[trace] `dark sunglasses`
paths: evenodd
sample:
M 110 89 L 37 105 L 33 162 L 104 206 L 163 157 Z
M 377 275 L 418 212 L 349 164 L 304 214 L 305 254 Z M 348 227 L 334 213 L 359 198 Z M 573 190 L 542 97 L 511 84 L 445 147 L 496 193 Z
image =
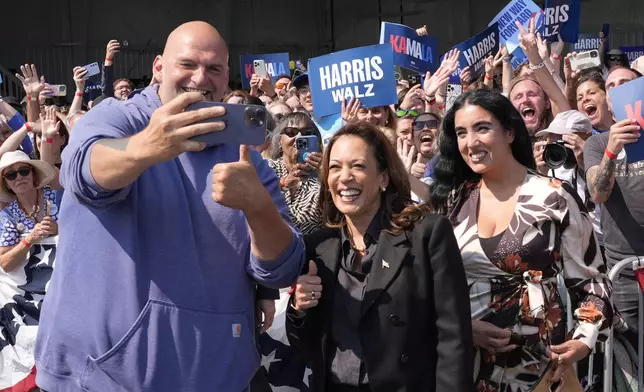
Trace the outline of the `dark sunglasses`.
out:
M 299 133 L 303 136 L 308 136 L 315 135 L 315 132 L 313 128 L 305 127 L 306 128 L 289 127 L 285 127 L 283 130 L 283 134 L 284 134 L 291 138 L 297 136 Z
M 438 121 L 434 118 L 429 118 L 427 119 L 416 119 L 413 123 L 413 130 L 416 131 L 421 131 L 425 129 L 437 129 L 438 127 Z
M 11 170 L 7 172 L 4 174 L 4 178 L 9 181 L 13 181 L 17 178 L 18 174 L 22 177 L 26 177 L 31 173 L 32 169 L 30 166 L 21 166 L 23 167 L 19 167 L 17 171 L 15 170 Z
M 609 56 L 609 61 L 620 62 L 621 60 L 621 56 L 611 56 L 613 55 Z
M 420 113 L 419 112 L 418 110 L 414 109 L 407 110 L 403 109 L 399 109 L 397 110 L 396 111 L 396 116 L 400 118 L 402 118 L 408 116 L 418 117 Z

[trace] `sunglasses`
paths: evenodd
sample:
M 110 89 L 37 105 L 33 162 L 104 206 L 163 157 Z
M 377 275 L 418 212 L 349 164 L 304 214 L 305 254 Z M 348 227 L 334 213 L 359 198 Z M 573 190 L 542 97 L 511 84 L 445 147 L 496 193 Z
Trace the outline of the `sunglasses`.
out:
M 621 61 L 621 57 L 619 56 L 609 56 L 609 61 L 619 62 Z
M 4 178 L 9 181 L 13 181 L 17 179 L 18 174 L 22 177 L 26 177 L 31 173 L 32 169 L 30 166 L 24 166 L 20 167 L 16 170 L 11 170 L 7 172 L 4 174 Z
M 419 112 L 418 110 L 414 109 L 406 110 L 402 109 L 398 109 L 397 111 L 396 109 L 396 116 L 400 118 L 402 118 L 408 116 L 418 117 L 420 113 Z
M 437 129 L 438 127 L 438 121 L 434 118 L 430 118 L 432 119 L 416 119 L 413 123 L 413 130 L 416 131 L 421 131 L 425 129 Z
M 278 82 L 275 83 L 275 88 L 280 89 L 286 88 L 288 85 L 288 83 Z
M 312 128 L 307 127 L 303 128 L 291 127 L 285 127 L 282 133 L 291 138 L 297 136 L 299 133 L 303 136 L 308 136 L 315 135 L 314 129 Z

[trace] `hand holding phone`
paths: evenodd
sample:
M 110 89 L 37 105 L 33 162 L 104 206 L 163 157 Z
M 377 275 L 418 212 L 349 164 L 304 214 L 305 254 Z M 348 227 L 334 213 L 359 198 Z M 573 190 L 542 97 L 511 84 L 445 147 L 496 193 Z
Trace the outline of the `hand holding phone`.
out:
M 99 65 L 97 62 L 93 62 L 95 63 L 88 64 L 82 67 L 83 68 L 87 70 L 87 72 L 84 77 L 84 79 L 88 79 L 92 76 L 100 74 L 101 70 Z
M 204 108 L 217 107 L 222 107 L 226 110 L 224 115 L 214 118 L 202 119 L 199 123 L 218 122 L 222 121 L 227 125 L 223 130 L 194 137 L 190 140 L 204 142 L 209 146 L 213 146 L 223 144 L 246 145 L 259 146 L 265 143 L 266 135 L 266 130 L 268 113 L 265 107 L 258 105 L 250 105 L 232 104 L 208 101 L 202 101 L 189 105 L 185 111 L 199 110 Z
M 67 90 L 66 85 L 58 84 L 60 85 L 55 85 L 45 84 L 45 89 L 42 91 L 47 91 L 48 88 L 48 92 L 44 94 L 44 95 L 48 97 L 52 97 L 56 96 L 59 97 L 63 97 L 67 95 Z
M 261 79 L 265 78 L 268 74 L 266 67 L 265 61 L 260 59 L 258 59 L 253 61 L 253 64 L 255 72 Z
M 578 72 L 585 69 L 597 67 L 601 67 L 602 61 L 599 57 L 599 53 L 598 50 L 592 50 L 574 54 L 570 59 L 570 63 L 572 70 Z

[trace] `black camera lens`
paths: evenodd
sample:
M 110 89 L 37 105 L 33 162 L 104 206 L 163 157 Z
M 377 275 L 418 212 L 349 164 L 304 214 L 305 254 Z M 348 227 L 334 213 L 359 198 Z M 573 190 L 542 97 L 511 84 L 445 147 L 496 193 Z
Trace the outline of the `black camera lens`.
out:
M 556 142 L 547 144 L 543 152 L 543 159 L 549 169 L 556 169 L 563 166 L 566 168 L 573 168 L 576 164 L 576 159 L 572 150 L 564 146 L 564 141 L 558 141 Z
M 266 121 L 267 113 L 266 109 L 261 107 L 254 107 L 248 106 L 245 110 L 245 115 L 247 123 L 253 126 L 262 127 L 266 125 Z
M 593 58 L 599 57 L 598 56 L 598 52 L 596 51 L 591 51 L 590 53 L 590 57 Z

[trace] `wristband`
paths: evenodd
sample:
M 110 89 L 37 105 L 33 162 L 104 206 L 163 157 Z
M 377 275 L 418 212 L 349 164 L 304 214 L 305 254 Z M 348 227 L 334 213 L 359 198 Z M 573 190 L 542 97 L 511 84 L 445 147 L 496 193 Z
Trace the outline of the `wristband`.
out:
M 77 92 L 76 91 L 75 96 L 79 97 L 83 97 L 84 95 L 84 93 L 82 92 Z
M 447 107 L 444 105 L 442 105 L 438 107 L 439 110 L 443 110 Z
M 26 248 L 31 248 L 32 246 L 32 244 L 25 239 L 22 239 L 21 242 Z
M 48 144 L 53 144 L 54 142 L 53 138 L 46 138 L 45 141 Z
M 280 181 L 280 187 L 282 188 L 286 188 L 286 185 L 285 178 L 281 178 Z
M 462 90 L 465 91 L 469 90 L 468 89 L 468 85 L 463 84 L 462 86 Z
M 556 60 L 560 60 L 562 57 L 561 55 L 555 54 L 554 53 L 550 55 L 551 58 Z
M 295 291 L 296 287 L 296 283 L 292 283 L 294 284 L 289 288 L 288 294 L 290 295 L 293 295 Z
M 26 122 L 24 125 L 26 129 L 28 132 L 32 132 L 32 128 L 29 124 L 29 123 Z
M 27 101 L 31 101 L 33 98 L 29 95 L 26 96 Z
M 486 73 L 485 75 L 485 79 L 488 80 L 494 80 L 494 79 L 493 77 L 489 77 Z
M 611 160 L 616 160 L 618 157 L 619 156 L 607 148 L 605 150 L 605 155 Z
M 429 106 L 430 105 L 432 105 L 436 104 L 436 98 L 432 98 L 432 99 L 428 101 Z
M 109 61 L 110 62 L 114 59 L 107 57 L 106 56 L 105 61 L 108 62 Z

